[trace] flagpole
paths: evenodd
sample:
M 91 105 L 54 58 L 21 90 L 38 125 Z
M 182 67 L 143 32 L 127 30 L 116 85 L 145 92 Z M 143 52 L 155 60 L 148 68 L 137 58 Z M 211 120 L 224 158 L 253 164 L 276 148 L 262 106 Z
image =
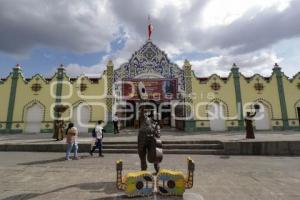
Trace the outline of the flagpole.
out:
M 152 30 L 153 32 L 153 27 L 151 23 L 150 15 L 148 15 L 148 40 L 151 40 Z

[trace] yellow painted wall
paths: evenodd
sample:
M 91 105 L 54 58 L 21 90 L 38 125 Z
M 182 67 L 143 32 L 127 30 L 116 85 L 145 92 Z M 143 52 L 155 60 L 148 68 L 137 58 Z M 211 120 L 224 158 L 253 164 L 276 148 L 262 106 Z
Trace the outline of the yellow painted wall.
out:
M 209 127 L 209 122 L 207 118 L 206 104 L 215 100 L 223 102 L 227 105 L 228 115 L 233 118 L 237 115 L 235 89 L 233 75 L 229 75 L 227 81 L 223 81 L 218 75 L 211 75 L 206 82 L 201 83 L 193 73 L 192 75 L 193 104 L 195 112 L 196 127 Z M 55 97 L 50 94 L 56 94 L 56 85 L 53 83 L 57 80 L 56 75 L 48 82 L 39 75 L 33 76 L 30 81 L 25 81 L 23 76 L 19 75 L 17 86 L 16 99 L 14 107 L 13 120 L 13 129 L 25 129 L 24 118 L 24 107 L 34 101 L 38 101 L 46 107 L 44 123 L 42 125 L 42 129 L 52 129 L 51 107 L 55 102 Z M 271 103 L 272 113 L 270 122 L 272 126 L 282 126 L 282 117 L 279 96 L 277 86 L 277 80 L 274 72 L 267 82 L 261 75 L 256 75 L 250 78 L 245 78 L 242 74 L 240 78 L 241 95 L 243 104 L 259 100 L 265 101 L 267 105 Z M 82 98 L 78 94 L 79 86 L 77 81 L 70 81 L 69 77 L 65 76 L 64 80 L 67 84 L 63 84 L 62 95 L 67 96 L 71 89 L 70 97 L 61 100 L 63 103 L 67 103 L 73 106 L 77 106 L 81 102 L 86 102 L 91 106 L 92 112 L 91 118 L 92 124 L 98 120 L 104 120 L 106 114 L 105 109 L 93 104 L 95 103 L 106 104 L 106 91 L 105 87 L 106 77 L 105 71 L 95 84 L 89 79 L 85 77 L 81 80 L 87 87 L 86 91 L 82 92 Z M 284 76 L 283 80 L 289 123 L 290 126 L 299 126 L 295 108 L 296 102 L 300 101 L 300 91 L 297 86 L 300 81 L 300 73 L 291 80 Z M 11 75 L 4 82 L 0 84 L 0 124 L 5 127 L 5 123 L 7 116 L 11 84 Z M 258 82 L 257 80 L 264 85 L 264 90 L 259 93 L 254 88 L 254 84 Z M 42 88 L 40 92 L 33 92 L 31 88 L 33 83 L 37 83 L 41 84 Z M 221 87 L 219 91 L 212 91 L 211 84 L 215 82 L 219 83 Z M 227 127 L 233 126 L 237 126 L 237 120 L 232 119 L 226 122 Z M 53 91 L 51 92 L 51 84 L 54 84 Z M 71 113 L 66 112 L 64 118 Z M 197 108 L 198 103 L 203 104 Z M 201 115 L 203 119 L 198 116 L 197 113 Z M 231 124 L 233 120 L 235 124 Z
M 272 105 L 268 107 L 269 111 L 270 121 L 271 126 L 280 126 L 282 125 L 282 120 L 281 122 L 282 117 L 280 103 L 279 95 L 278 92 L 276 75 L 273 73 L 270 78 L 268 82 L 261 76 L 256 74 L 254 76 L 247 80 L 244 76 L 241 76 L 240 81 L 241 90 L 242 96 L 242 100 L 243 104 L 250 103 L 258 100 L 266 104 L 266 105 L 270 104 Z M 254 87 L 254 84 L 259 82 L 263 84 L 264 88 L 261 92 L 256 91 Z M 276 123 L 280 123 L 278 124 L 276 125 Z
M 24 112 L 26 112 L 27 105 L 34 101 L 42 104 L 45 108 L 45 117 L 43 120 L 42 129 L 49 129 L 53 128 L 53 120 L 52 116 L 54 116 L 53 108 L 55 104 L 56 86 L 56 82 L 57 78 L 56 74 L 49 82 L 45 81 L 41 76 L 37 75 L 31 78 L 31 80 L 27 82 L 21 74 L 18 80 L 17 86 L 16 99 L 14 110 L 13 119 L 14 123 L 12 129 L 25 129 L 26 124 L 24 122 L 26 116 Z M 70 104 L 70 105 L 75 107 L 81 102 L 85 102 L 91 105 L 92 112 L 91 121 L 96 121 L 104 118 L 105 114 L 105 100 L 106 96 L 104 87 L 106 78 L 100 78 L 97 83 L 93 83 L 86 77 L 82 79 L 82 83 L 87 85 L 87 90 L 81 93 L 81 97 L 78 93 L 79 89 L 78 81 L 71 82 L 69 77 L 65 76 L 63 80 L 64 80 L 62 92 L 62 103 Z M 6 92 L 8 87 L 10 90 L 11 81 L 9 78 L 5 83 L 0 85 L 0 90 L 1 94 L 5 94 L 4 90 Z M 4 101 L 0 108 L 5 110 L 1 112 L 1 116 L 4 122 L 6 119 L 7 111 L 7 104 L 9 103 Z M 42 88 L 39 92 L 33 92 L 31 87 L 33 83 L 37 83 L 41 84 Z M 71 116 L 68 120 L 72 121 L 72 116 L 70 111 L 68 111 L 62 116 L 65 117 Z M 100 102 L 101 106 L 95 105 L 92 104 L 99 104 Z M 6 96 L 9 99 L 9 92 Z M 37 77 L 40 80 L 36 80 Z
M 12 80 L 10 75 L 4 82 L 0 83 L 0 123 L 2 127 L 1 129 L 5 129 L 6 124 L 5 123 L 7 119 L 7 113 L 9 101 L 11 85 Z
M 285 96 L 287 108 L 287 112 L 290 126 L 297 126 L 299 125 L 298 114 L 297 116 L 296 105 L 300 106 L 300 90 L 297 85 L 300 83 L 300 73 L 299 73 L 291 79 L 287 79 L 289 78 L 285 76 L 283 78 L 283 83 L 285 92 Z
M 67 98 L 62 99 L 62 103 L 67 104 L 73 108 L 73 109 L 77 106 L 82 102 L 88 104 L 90 107 L 92 112 L 91 119 L 93 126 L 96 121 L 100 120 L 104 120 L 105 112 L 105 100 L 106 96 L 105 89 L 105 75 L 103 75 L 98 81 L 97 83 L 94 83 L 86 77 L 80 77 L 76 80 L 72 82 L 71 83 L 69 79 L 66 75 L 63 80 L 67 83 L 63 85 L 62 94 L 62 96 L 64 96 Z M 71 122 L 72 120 L 73 113 L 69 110 L 62 116 L 64 117 L 68 117 L 68 115 Z M 80 84 L 86 84 L 87 87 L 85 91 L 81 92 L 80 91 Z
M 207 114 L 205 104 L 215 99 L 223 101 L 228 105 L 229 117 L 233 117 L 237 114 L 236 99 L 234 84 L 234 80 L 230 73 L 230 75 L 225 83 L 218 75 L 211 75 L 206 82 L 200 82 L 195 75 L 192 76 L 193 100 L 194 110 L 203 117 L 202 120 L 195 112 L 196 127 L 209 127 L 209 122 L 205 117 Z M 269 107 L 270 125 L 273 126 L 283 126 L 281 109 L 279 96 L 278 92 L 276 75 L 273 73 L 267 80 L 263 77 L 259 75 L 255 75 L 249 78 L 247 78 L 241 74 L 240 79 L 241 96 L 244 110 L 245 113 L 245 104 L 257 101 L 261 101 Z M 299 122 L 297 118 L 295 105 L 298 100 L 300 105 L 300 93 L 297 86 L 300 75 L 299 73 L 291 82 L 286 76 L 283 79 L 289 122 L 289 126 L 299 126 Z M 211 88 L 211 84 L 214 82 L 220 83 L 221 89 L 215 93 Z M 254 89 L 254 84 L 258 82 L 263 83 L 264 89 L 259 92 Z M 232 123 L 233 119 L 226 120 L 227 127 L 232 126 L 236 126 L 237 122 Z M 200 103 L 204 104 L 197 109 L 197 104 Z
M 195 75 L 192 76 L 193 99 L 193 101 L 195 112 L 195 120 L 204 120 L 200 118 L 207 116 L 206 105 L 213 101 L 219 101 L 227 105 L 227 109 L 224 109 L 225 115 L 231 118 L 236 118 L 237 112 L 236 104 L 236 100 L 233 76 L 230 75 L 227 80 L 228 81 L 223 81 L 219 76 L 214 74 L 215 75 L 211 75 L 207 81 L 202 83 L 197 79 Z M 220 90 L 214 92 L 211 88 L 211 84 L 215 82 L 220 84 Z M 209 126 L 209 122 L 202 121 L 204 127 Z M 200 122 L 196 122 L 196 127 L 200 127 Z M 197 109 L 197 105 L 200 105 Z M 228 110 L 228 113 L 225 112 Z
M 54 82 L 57 78 L 53 78 L 49 83 L 45 81 L 45 79 L 39 75 L 36 75 L 32 77 L 30 81 L 25 81 L 23 76 L 19 75 L 19 78 L 17 83 L 17 87 L 15 103 L 14 110 L 13 119 L 14 123 L 12 128 L 15 129 L 24 129 L 26 125 L 22 122 L 26 121 L 25 116 L 26 118 L 26 111 L 25 106 L 29 104 L 34 101 L 41 103 L 45 108 L 45 115 L 44 113 L 45 118 L 43 120 L 44 122 L 42 126 L 42 129 L 52 128 L 52 119 L 50 114 L 50 110 L 51 106 L 55 101 L 55 100 L 51 95 L 50 87 L 52 82 Z M 34 92 L 31 88 L 33 83 L 37 83 L 41 85 L 42 89 L 38 92 Z M 56 89 L 54 86 L 54 91 L 51 93 L 55 93 Z M 17 125 L 18 123 L 20 127 L 16 127 Z M 46 125 L 47 124 L 50 126 L 46 127 Z
M 41 75 L 36 75 L 31 78 L 30 81 L 26 81 L 20 73 L 17 85 L 16 97 L 13 116 L 13 129 L 25 129 L 26 113 L 25 115 L 26 109 L 31 102 L 37 102 L 41 104 L 45 107 L 45 112 L 43 122 L 41 129 L 53 129 L 53 120 L 52 116 L 54 116 L 53 108 L 55 104 L 56 97 L 57 75 L 56 73 L 48 83 Z M 77 81 L 71 82 L 69 77 L 65 76 L 63 85 L 62 94 L 62 103 L 67 103 L 73 106 L 77 106 L 81 102 L 86 102 L 91 105 L 92 111 L 92 116 L 91 121 L 96 121 L 104 118 L 105 114 L 105 100 L 106 96 L 104 87 L 106 78 L 100 78 L 97 83 L 93 83 L 87 78 L 83 78 L 82 83 L 87 84 L 87 89 L 81 95 L 80 97 L 78 93 L 79 89 Z M 2 101 L 0 107 L 1 111 L 0 117 L 0 121 L 6 121 L 9 93 L 11 85 L 11 79 L 9 78 L 4 84 L 0 84 L 0 93 L 3 94 L 3 104 Z M 31 88 L 33 83 L 39 83 L 42 88 L 39 92 L 34 92 Z M 70 115 L 70 112 L 66 112 L 63 117 L 66 117 Z M 102 103 L 102 107 L 92 104 L 96 104 L 98 103 Z M 70 96 L 65 98 L 64 96 L 68 96 L 69 94 Z

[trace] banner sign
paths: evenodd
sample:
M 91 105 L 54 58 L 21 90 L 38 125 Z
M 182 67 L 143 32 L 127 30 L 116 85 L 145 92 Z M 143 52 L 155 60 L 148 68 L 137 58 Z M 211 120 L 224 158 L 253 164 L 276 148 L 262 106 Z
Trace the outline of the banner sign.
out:
M 124 79 L 122 83 L 122 88 L 123 98 L 127 100 L 139 100 L 138 91 L 138 85 L 140 81 L 144 84 L 146 92 L 148 96 L 148 100 L 161 101 L 165 101 L 169 100 L 176 99 L 177 87 L 177 79 Z

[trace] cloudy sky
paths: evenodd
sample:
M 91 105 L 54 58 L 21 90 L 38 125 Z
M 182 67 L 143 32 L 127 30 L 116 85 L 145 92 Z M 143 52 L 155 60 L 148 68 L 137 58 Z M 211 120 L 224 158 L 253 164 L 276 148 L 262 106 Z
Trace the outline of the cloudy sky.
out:
M 260 73 L 266 76 L 270 75 L 274 63 L 278 62 L 286 74 L 291 77 L 300 70 L 300 0 L 253 0 L 249 1 L 239 0 L 115 0 L 0 0 L 0 77 L 6 77 L 16 63 L 20 63 L 27 78 L 39 72 L 47 77 L 51 76 L 59 64 L 65 64 L 68 74 L 74 76 L 85 73 L 99 73 L 103 70 L 108 59 L 112 59 L 116 67 L 130 58 L 132 53 L 145 43 L 147 36 L 147 19 L 150 14 L 154 30 L 152 40 L 159 47 L 166 52 L 171 60 L 181 66 L 185 58 L 189 60 L 198 76 L 205 76 L 216 73 L 226 77 L 234 61 L 243 73 L 249 75 Z

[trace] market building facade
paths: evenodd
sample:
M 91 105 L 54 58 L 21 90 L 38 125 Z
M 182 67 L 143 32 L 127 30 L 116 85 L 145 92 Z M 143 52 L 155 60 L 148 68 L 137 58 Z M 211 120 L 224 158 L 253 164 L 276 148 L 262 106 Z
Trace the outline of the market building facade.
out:
M 197 131 L 227 131 L 244 130 L 244 118 L 246 110 L 251 111 L 254 105 L 259 104 L 260 106 L 254 125 L 257 130 L 299 130 L 300 112 L 300 72 L 291 78 L 285 76 L 278 64 L 274 65 L 272 74 L 267 78 L 257 74 L 247 77 L 240 73 L 238 68 L 234 63 L 228 77 L 221 77 L 216 74 L 206 77 L 197 77 L 192 69 L 192 65 L 186 60 L 181 68 L 169 60 L 166 54 L 155 45 L 151 40 L 147 40 L 145 44 L 133 54 L 128 62 L 116 68 L 111 60 L 107 64 L 106 69 L 100 77 L 94 78 L 83 76 L 72 78 L 68 77 L 63 66 L 58 67 L 57 72 L 50 78 L 45 78 L 41 75 L 37 74 L 30 78 L 24 78 L 21 67 L 17 65 L 8 76 L 0 81 L 0 133 L 14 133 L 53 132 L 53 121 L 56 116 L 53 108 L 57 105 L 63 104 L 69 107 L 62 117 L 66 122 L 73 121 L 78 128 L 80 132 L 88 132 L 100 118 L 106 121 L 106 128 L 110 133 L 112 129 L 112 118 L 115 113 L 119 116 L 121 128 L 139 128 L 138 118 L 140 105 L 146 105 L 149 112 L 154 113 L 155 118 L 161 124 L 162 128 L 174 128 L 188 132 Z M 139 92 L 141 83 L 144 87 L 147 96 L 146 100 L 141 98 Z

